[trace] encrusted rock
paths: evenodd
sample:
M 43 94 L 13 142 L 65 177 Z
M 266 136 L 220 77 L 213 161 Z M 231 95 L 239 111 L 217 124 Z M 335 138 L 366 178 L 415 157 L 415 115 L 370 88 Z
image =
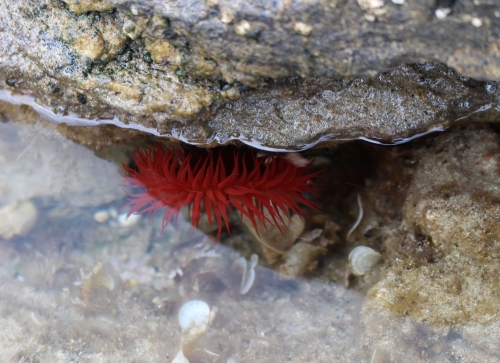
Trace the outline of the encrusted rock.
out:
M 499 80 L 498 8 L 482 2 L 466 2 L 443 9 L 434 4 L 387 1 L 349 1 L 341 6 L 326 0 L 313 3 L 269 3 L 193 0 L 188 10 L 178 1 L 161 2 L 97 1 L 38 2 L 23 0 L 0 3 L 0 43 L 4 50 L 0 57 L 0 75 L 8 92 L 1 95 L 5 100 L 13 90 L 18 96 L 15 102 L 43 105 L 58 122 L 74 122 L 76 117 L 138 128 L 189 142 L 211 146 L 237 139 L 256 146 L 282 149 L 303 148 L 320 141 L 350 139 L 360 137 L 389 141 L 405 138 L 462 120 L 497 120 L 498 86 L 493 82 L 480 82 L 461 76 L 445 65 L 432 63 L 418 66 L 393 66 L 409 62 L 440 61 L 465 75 L 492 81 Z M 304 77 L 331 77 L 298 79 L 296 75 Z

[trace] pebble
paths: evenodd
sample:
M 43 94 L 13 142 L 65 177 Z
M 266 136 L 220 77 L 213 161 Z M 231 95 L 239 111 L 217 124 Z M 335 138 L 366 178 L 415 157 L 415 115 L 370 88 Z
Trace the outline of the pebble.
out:
M 100 223 L 104 223 L 108 221 L 110 217 L 110 215 L 109 211 L 105 210 L 101 210 L 94 213 L 93 218 L 96 222 Z
M 125 213 L 118 215 L 118 224 L 122 227 L 130 228 L 130 227 L 134 226 L 141 220 L 141 216 L 139 215 L 134 214 L 130 215 L 127 219 L 127 215 L 128 214 Z
M 16 235 L 20 236 L 27 235 L 31 229 L 32 229 L 36 222 L 38 214 L 36 206 L 31 201 L 19 202 L 17 200 L 0 209 L 0 236 L 5 239 L 9 239 Z

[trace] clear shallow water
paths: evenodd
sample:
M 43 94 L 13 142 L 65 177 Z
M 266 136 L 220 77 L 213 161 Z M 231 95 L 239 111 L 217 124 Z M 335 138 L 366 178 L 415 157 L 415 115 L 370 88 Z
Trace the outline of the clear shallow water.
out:
M 323 257 L 319 270 L 309 278 L 286 278 L 263 262 L 255 268 L 255 281 L 246 295 L 240 293 L 243 275 L 241 256 L 249 260 L 252 253 L 261 254 L 258 245 L 241 229 L 231 238 L 227 237 L 219 244 L 199 231 L 192 231 L 189 223 L 180 218 L 177 225 L 171 225 L 160 235 L 158 218 L 150 224 L 145 217 L 125 225 L 118 216 L 126 211 L 118 209 L 125 201 L 119 169 L 116 164 L 97 158 L 92 152 L 59 136 L 50 125 L 27 126 L 0 122 L 0 207 L 4 213 L 0 230 L 20 234 L 9 238 L 0 236 L 0 351 L 4 362 L 171 362 L 181 349 L 184 339 L 176 316 L 181 306 L 191 300 L 206 300 L 212 312 L 211 321 L 206 332 L 184 347 L 184 354 L 193 362 L 496 362 L 499 331 L 496 321 L 464 326 L 431 326 L 394 314 L 390 309 L 374 310 L 365 296 L 370 283 L 355 289 L 344 287 L 349 283 L 344 252 Z M 36 208 L 35 217 L 29 208 L 17 213 L 24 201 Z M 32 229 L 25 221 L 32 213 Z

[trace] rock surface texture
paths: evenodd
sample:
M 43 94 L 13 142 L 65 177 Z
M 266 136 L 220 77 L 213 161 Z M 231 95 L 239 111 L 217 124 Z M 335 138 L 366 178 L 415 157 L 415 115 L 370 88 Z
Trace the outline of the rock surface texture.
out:
M 31 95 L 37 103 L 53 111 L 58 122 L 70 122 L 66 114 L 87 118 L 138 124 L 161 134 L 200 144 L 211 145 L 237 139 L 247 143 L 274 148 L 303 148 L 321 140 L 365 138 L 390 141 L 408 137 L 470 117 L 477 120 L 491 121 L 497 117 L 500 58 L 500 6 L 494 1 L 432 1 L 414 2 L 374 0 L 342 1 L 150 1 L 22 1 L 4 1 L 0 5 L 0 74 L 8 92 Z M 415 62 L 441 62 L 410 66 L 400 64 Z
M 361 282 L 372 286 L 364 301 L 361 321 L 366 330 L 361 345 L 369 347 L 371 356 L 390 357 L 392 362 L 412 361 L 416 362 L 449 361 L 452 356 L 467 362 L 498 362 L 498 346 L 495 340 L 498 336 L 499 326 L 497 307 L 500 301 L 498 281 L 499 234 L 500 147 L 498 127 L 458 129 L 420 143 L 415 149 L 400 149 L 379 166 L 378 176 L 367 181 L 363 196 L 365 211 L 361 224 L 353 234 L 352 243 L 356 245 L 369 245 L 382 253 L 386 265 L 374 271 Z M 384 329 L 373 328 L 377 324 L 383 325 Z

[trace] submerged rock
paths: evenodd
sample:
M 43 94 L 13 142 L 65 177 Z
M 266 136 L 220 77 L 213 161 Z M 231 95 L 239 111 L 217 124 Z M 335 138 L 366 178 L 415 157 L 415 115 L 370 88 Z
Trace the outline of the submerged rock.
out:
M 499 361 L 498 282 L 498 241 L 500 138 L 497 125 L 477 125 L 473 128 L 458 128 L 407 145 L 389 148 L 358 142 L 342 145 L 323 154 L 329 161 L 322 180 L 327 189 L 321 195 L 322 214 L 312 214 L 299 238 L 293 238 L 277 273 L 257 264 L 258 243 L 237 229 L 217 245 L 180 218 L 178 226 L 169 225 L 160 236 L 162 215 L 157 215 L 152 224 L 141 223 L 140 228 L 118 229 L 117 212 L 113 207 L 81 207 L 78 218 L 46 218 L 47 205 L 40 202 L 47 198 L 33 198 L 39 208 L 39 221 L 30 233 L 0 242 L 0 302 L 3 339 L 0 346 L 8 360 L 65 361 L 79 353 L 83 362 L 99 360 L 116 361 L 123 359 L 173 361 L 181 348 L 191 362 L 202 361 L 275 361 L 418 362 L 495 362 Z M 210 324 L 202 336 L 187 347 L 176 318 L 184 303 L 203 299 L 210 307 Z M 71 150 L 71 143 L 53 135 L 54 125 L 46 129 L 37 124 L 38 141 L 47 140 L 50 148 L 28 149 L 18 161 L 18 180 L 30 179 L 32 161 L 53 155 L 49 150 Z M 349 275 L 348 253 L 357 246 L 370 246 L 384 257 L 380 264 L 358 276 Z M 25 125 L 3 124 L 3 129 L 18 128 L 17 137 L 7 137 L 8 150 L 22 150 L 32 138 Z M 77 189 L 105 199 L 87 186 L 113 183 L 105 171 L 80 179 Z M 94 211 L 108 211 L 109 219 L 105 224 L 95 220 Z M 57 175 L 61 163 L 51 163 L 45 173 Z M 287 275 L 306 275 L 306 279 L 283 278 Z M 79 155 L 90 164 L 94 162 L 79 149 Z M 61 207 L 72 204 L 62 197 Z M 235 247 L 239 253 L 225 247 L 228 243 Z M 250 269 L 244 260 L 250 256 Z
M 67 140 L 56 131 L 54 125 L 38 119 L 37 125 L 17 125 L 13 123 L 0 123 L 0 208 L 16 201 L 25 201 L 35 198 L 50 198 L 57 201 L 66 206 L 76 207 L 89 206 L 99 206 L 121 198 L 126 194 L 118 186 L 121 181 L 118 166 L 110 162 L 96 158 L 92 151 Z M 3 106 L 0 102 L 0 112 L 4 117 L 13 115 L 3 113 Z M 95 178 L 96 175 L 105 176 L 106 180 Z M 23 212 L 24 218 L 28 218 L 29 213 Z M 17 220 L 18 225 L 22 222 Z M 20 116 L 26 115 L 22 112 Z M 122 155 L 121 160 L 125 160 Z
M 500 174 L 500 139 L 497 133 L 489 129 L 461 131 L 444 136 L 431 147 L 417 151 L 414 157 L 418 164 L 403 208 L 403 228 L 416 239 L 428 241 L 435 255 L 426 263 L 410 262 L 416 258 L 406 253 L 404 263 L 394 262 L 387 275 L 372 291 L 373 303 L 380 308 L 380 304 L 396 313 L 413 317 L 417 321 L 433 324 L 466 324 L 489 321 L 497 314 L 496 307 L 500 302 L 498 287 L 498 258 L 500 254 Z M 401 248 L 400 244 L 385 247 L 393 251 Z
M 499 271 L 498 267 L 500 224 L 500 137 L 496 127 L 458 129 L 420 143 L 414 150 L 409 148 L 401 149 L 389 157 L 390 162 L 381 162 L 377 176 L 366 183 L 366 213 L 359 230 L 353 233 L 353 244 L 366 243 L 381 249 L 384 257 L 384 267 L 378 270 L 377 280 L 368 292 L 363 305 L 361 323 L 366 329 L 360 344 L 368 348 L 366 357 L 390 356 L 393 361 L 429 362 L 450 360 L 451 355 L 467 361 L 498 361 L 497 338 L 499 328 L 497 307 L 500 302 L 498 281 Z M 445 348 L 437 342 L 444 339 L 447 343 Z

